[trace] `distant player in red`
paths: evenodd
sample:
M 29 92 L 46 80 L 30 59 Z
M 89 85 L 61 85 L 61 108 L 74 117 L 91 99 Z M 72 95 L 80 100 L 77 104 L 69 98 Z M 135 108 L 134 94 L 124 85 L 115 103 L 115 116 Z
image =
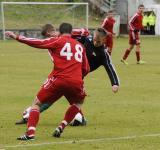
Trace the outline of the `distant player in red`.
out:
M 143 29 L 142 21 L 143 19 L 144 5 L 139 5 L 137 13 L 130 19 L 129 24 L 129 41 L 130 47 L 127 49 L 126 50 L 121 61 L 122 62 L 127 65 L 128 63 L 127 64 L 126 60 L 131 51 L 134 47 L 134 45 L 136 45 L 136 49 L 135 51 L 137 60 L 137 64 L 144 64 L 145 62 L 141 60 L 140 53 L 140 30 Z
M 41 88 L 37 94 L 36 98 L 31 110 L 27 125 L 27 130 L 26 134 L 16 139 L 19 140 L 33 140 L 35 136 L 35 131 L 39 120 L 40 110 L 40 106 L 44 103 L 54 103 L 64 95 L 70 104 L 70 106 L 66 112 L 65 116 L 63 120 L 57 128 L 53 134 L 54 137 L 60 137 L 60 136 L 64 129 L 73 119 L 78 112 L 80 112 L 84 99 L 86 95 L 83 86 L 83 78 L 89 71 L 89 65 L 86 56 L 85 50 L 81 44 L 77 41 L 72 38 L 71 37 L 72 26 L 67 23 L 62 23 L 59 28 L 60 33 L 59 37 L 52 39 L 54 38 L 47 39 L 42 41 L 41 44 L 37 43 L 32 39 L 21 36 L 16 35 L 10 31 L 6 32 L 6 35 L 21 42 L 37 48 L 48 49 L 51 57 L 54 63 L 54 68 L 48 77 L 47 81 L 43 84 Z
M 114 18 L 113 17 L 113 12 L 111 9 L 109 12 L 108 10 L 107 16 L 104 20 L 102 24 L 102 28 L 104 28 L 107 33 L 107 35 L 105 45 L 109 54 L 111 55 L 113 46 L 113 38 L 114 32 L 113 34 L 113 29 L 115 22 Z

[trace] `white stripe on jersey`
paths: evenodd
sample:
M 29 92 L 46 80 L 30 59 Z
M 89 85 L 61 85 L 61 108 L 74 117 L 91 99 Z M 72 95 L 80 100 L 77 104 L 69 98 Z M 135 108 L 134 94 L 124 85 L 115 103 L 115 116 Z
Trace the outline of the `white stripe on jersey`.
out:
M 108 19 L 109 18 L 105 18 L 101 26 L 103 28 L 105 24 Z
M 108 61 L 107 60 L 108 65 L 108 66 L 110 70 L 110 71 L 112 74 L 113 80 L 114 78 L 114 83 L 116 83 L 116 80 L 113 72 L 111 68 L 112 67 L 116 75 L 118 80 L 118 84 L 120 85 L 120 81 L 115 69 L 114 64 L 113 66 L 111 58 L 108 52 L 106 51 L 105 50 L 106 61 L 107 59 Z M 108 59 L 107 56 L 108 58 L 109 56 L 109 61 Z
M 48 53 L 53 63 L 54 61 L 54 59 L 52 55 L 51 56 L 51 51 L 52 50 L 48 49 Z
M 54 37 L 49 38 L 45 39 L 41 39 L 31 38 L 27 38 L 24 36 L 20 35 L 19 38 L 21 40 L 25 40 L 26 38 L 28 42 L 29 39 L 30 41 L 34 41 L 41 42 L 48 41 L 52 38 Z
M 134 30 L 135 29 L 132 24 L 138 15 L 138 13 L 137 13 L 133 16 L 132 16 L 129 22 L 129 26 L 131 30 Z

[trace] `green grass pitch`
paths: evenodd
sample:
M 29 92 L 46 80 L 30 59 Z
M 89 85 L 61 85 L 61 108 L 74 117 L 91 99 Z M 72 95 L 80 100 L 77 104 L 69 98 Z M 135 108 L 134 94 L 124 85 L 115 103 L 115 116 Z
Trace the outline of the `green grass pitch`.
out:
M 160 47 L 159 38 L 142 38 L 142 58 L 148 63 L 144 65 L 137 65 L 134 50 L 130 55 L 128 59 L 129 66 L 122 65 L 120 61 L 123 52 L 128 46 L 128 38 L 119 38 L 115 40 L 112 58 L 121 82 L 120 88 L 118 94 L 113 94 L 111 90 L 110 82 L 103 67 L 88 75 L 85 79 L 85 85 L 88 96 L 83 107 L 83 110 L 88 121 L 87 127 L 67 127 L 61 137 L 62 138 L 56 139 L 51 136 L 55 128 L 62 119 L 68 104 L 64 98 L 63 98 L 56 103 L 49 109 L 41 115 L 38 127 L 36 133 L 36 141 L 20 142 L 16 140 L 17 137 L 23 134 L 26 128 L 25 126 L 15 126 L 14 122 L 21 118 L 21 114 L 24 109 L 31 104 L 34 97 L 43 82 L 52 68 L 52 64 L 46 51 L 32 48 L 14 41 L 0 41 L 0 149 L 33 150 L 49 150 L 53 149 L 58 150 L 68 150 L 72 149 L 83 150 L 156 150 L 160 149 L 160 137 L 156 134 L 160 134 Z

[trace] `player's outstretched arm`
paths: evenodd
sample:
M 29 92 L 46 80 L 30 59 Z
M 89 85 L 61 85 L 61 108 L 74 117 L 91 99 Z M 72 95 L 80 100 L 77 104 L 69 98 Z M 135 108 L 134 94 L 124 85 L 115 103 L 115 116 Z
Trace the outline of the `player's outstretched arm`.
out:
M 120 84 L 118 76 L 113 65 L 110 57 L 108 53 L 106 51 L 105 54 L 105 58 L 103 63 L 103 67 L 104 66 L 106 70 L 108 75 L 111 82 L 112 87 L 112 91 L 115 93 L 118 92 L 119 86 Z
M 26 36 L 16 35 L 14 32 L 10 31 L 6 31 L 5 34 L 7 36 L 18 41 L 28 45 L 35 48 L 48 49 L 52 48 L 52 45 L 53 47 L 55 41 L 59 38 L 55 37 L 53 37 L 45 39 L 28 38 L 24 37 Z

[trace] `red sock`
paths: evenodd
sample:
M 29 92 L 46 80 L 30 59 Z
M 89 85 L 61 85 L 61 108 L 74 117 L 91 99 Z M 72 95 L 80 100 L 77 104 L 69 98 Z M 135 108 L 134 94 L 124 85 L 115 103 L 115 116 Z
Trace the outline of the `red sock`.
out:
M 29 116 L 27 125 L 28 129 L 27 131 L 27 135 L 31 137 L 35 135 L 36 126 L 39 120 L 39 114 L 40 114 L 39 110 L 35 109 L 32 109 Z
M 140 51 L 136 51 L 136 54 L 137 62 L 140 61 Z
M 131 51 L 128 49 L 125 51 L 124 57 L 123 55 L 123 60 L 126 60 Z
M 73 105 L 70 106 L 66 112 L 64 119 L 59 126 L 62 130 L 74 119 L 75 115 L 79 112 L 79 108 L 73 104 Z

